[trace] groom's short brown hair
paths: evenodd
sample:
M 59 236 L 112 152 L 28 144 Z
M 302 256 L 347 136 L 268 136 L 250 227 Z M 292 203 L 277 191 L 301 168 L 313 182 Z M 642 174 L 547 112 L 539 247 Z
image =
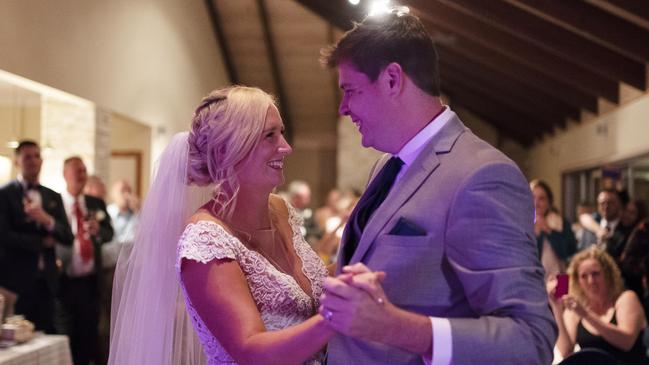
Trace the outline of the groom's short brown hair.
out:
M 343 62 L 351 62 L 357 70 L 366 74 L 372 82 L 376 81 L 379 74 L 389 63 L 396 62 L 420 89 L 431 95 L 440 96 L 440 86 L 438 66 L 438 56 L 432 39 L 419 19 L 412 15 L 395 10 L 387 14 L 366 17 L 361 23 L 356 23 L 336 44 L 321 50 L 321 64 L 333 69 Z

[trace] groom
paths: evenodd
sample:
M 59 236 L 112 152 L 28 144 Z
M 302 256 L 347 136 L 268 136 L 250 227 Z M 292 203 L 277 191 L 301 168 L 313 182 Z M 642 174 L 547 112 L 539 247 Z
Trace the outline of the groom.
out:
M 362 135 L 362 144 L 387 153 L 374 168 L 370 184 L 354 211 L 346 228 L 339 256 L 338 271 L 384 271 L 387 275 L 381 286 L 374 283 L 372 295 L 351 285 L 342 277 L 326 279 L 321 312 L 340 334 L 329 342 L 328 364 L 422 364 L 550 364 L 557 332 L 547 301 L 542 270 L 537 256 L 533 231 L 534 207 L 527 181 L 514 163 L 503 154 L 474 135 L 440 99 L 437 54 L 431 38 L 418 19 L 412 15 L 394 12 L 380 17 L 369 17 L 350 31 L 334 46 L 324 52 L 323 61 L 329 68 L 337 68 L 342 96 L 339 113 L 350 116 Z

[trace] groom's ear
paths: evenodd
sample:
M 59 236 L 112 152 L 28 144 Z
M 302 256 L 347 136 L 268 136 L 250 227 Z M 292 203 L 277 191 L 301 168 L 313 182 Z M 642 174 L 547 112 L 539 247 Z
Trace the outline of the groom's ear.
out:
M 399 64 L 395 62 L 392 62 L 385 67 L 379 76 L 380 80 L 386 91 L 389 96 L 396 96 L 400 94 L 403 86 L 404 76 L 405 76 L 403 70 Z

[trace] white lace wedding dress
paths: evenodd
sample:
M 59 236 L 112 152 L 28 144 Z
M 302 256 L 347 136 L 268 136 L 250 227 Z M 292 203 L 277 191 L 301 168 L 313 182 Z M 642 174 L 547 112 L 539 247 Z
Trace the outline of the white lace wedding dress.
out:
M 311 283 L 311 294 L 306 294 L 293 277 L 278 270 L 264 257 L 258 253 L 245 247 L 238 239 L 227 232 L 219 225 L 210 221 L 201 221 L 189 224 L 179 240 L 177 265 L 177 270 L 180 276 L 180 263 L 183 258 L 205 263 L 215 259 L 229 258 L 237 261 L 243 271 L 264 324 L 268 331 L 279 330 L 304 321 L 316 313 L 322 291 L 322 282 L 327 275 L 326 268 L 301 235 L 302 220 L 294 208 L 287 204 L 289 208 L 289 222 L 293 232 L 293 246 L 302 263 L 302 271 Z M 187 310 L 200 339 L 210 365 L 221 364 L 234 364 L 235 362 L 211 333 L 195 310 L 186 292 L 181 279 L 180 284 L 184 294 Z M 321 351 L 312 357 L 304 364 L 322 364 L 324 355 Z

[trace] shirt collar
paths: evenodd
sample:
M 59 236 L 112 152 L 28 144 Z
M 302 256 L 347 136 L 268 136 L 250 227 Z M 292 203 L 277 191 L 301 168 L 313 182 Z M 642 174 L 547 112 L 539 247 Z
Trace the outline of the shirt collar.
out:
M 602 218 L 600 222 L 600 226 L 603 228 L 607 227 L 612 231 L 614 231 L 620 220 L 619 218 L 615 220 L 609 221 L 608 221 L 604 218 Z
M 61 194 L 64 204 L 68 206 L 72 206 L 74 203 L 76 198 L 69 193 L 67 189 L 64 189 Z M 86 205 L 85 204 L 84 194 L 80 194 L 78 198 L 79 198 L 79 203 L 82 207 Z
M 17 177 L 18 182 L 20 183 L 23 189 L 23 190 L 27 190 L 28 186 L 29 183 L 27 182 L 21 174 L 18 174 Z M 33 185 L 37 186 L 41 184 L 39 182 L 37 179 L 36 181 Z
M 449 106 L 444 106 L 445 109 L 436 117 L 432 120 L 410 140 L 403 146 L 396 156 L 400 158 L 404 163 L 407 166 L 411 165 L 424 147 L 455 115 L 455 113 L 451 110 Z

